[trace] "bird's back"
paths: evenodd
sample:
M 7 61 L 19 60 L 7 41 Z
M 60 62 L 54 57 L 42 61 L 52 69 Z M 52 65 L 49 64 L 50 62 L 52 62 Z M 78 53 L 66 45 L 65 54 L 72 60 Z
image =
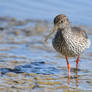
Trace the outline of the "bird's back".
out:
M 88 37 L 85 31 L 78 27 L 72 27 L 72 29 L 73 35 L 77 36 L 80 37 L 78 36 L 85 38 L 83 39 L 88 39 Z

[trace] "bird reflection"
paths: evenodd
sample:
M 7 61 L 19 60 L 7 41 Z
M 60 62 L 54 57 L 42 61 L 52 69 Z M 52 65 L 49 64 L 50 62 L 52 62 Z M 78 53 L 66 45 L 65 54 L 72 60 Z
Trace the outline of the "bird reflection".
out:
M 76 81 L 74 82 L 77 88 L 79 84 L 79 78 L 78 71 L 77 70 L 79 69 L 76 70 L 74 67 L 73 72 L 76 74 L 70 77 L 71 76 L 68 76 L 67 83 L 69 86 L 73 79 L 74 80 Z

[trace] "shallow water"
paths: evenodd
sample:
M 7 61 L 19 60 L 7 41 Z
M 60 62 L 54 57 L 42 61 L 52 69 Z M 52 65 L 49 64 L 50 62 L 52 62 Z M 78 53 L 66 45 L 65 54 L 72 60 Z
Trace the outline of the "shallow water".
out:
M 91 92 L 92 90 L 92 45 L 83 55 L 82 54 L 80 59 L 78 72 L 76 75 L 75 66 L 75 59 L 77 58 L 71 59 L 73 58 L 69 59 L 71 66 L 71 71 L 72 77 L 69 85 L 68 75 L 68 71 L 66 65 L 65 59 L 58 53 L 54 50 L 51 44 L 51 41 L 52 37 L 49 39 L 47 43 L 44 43 L 44 39 L 45 37 L 49 32 L 52 26 L 53 25 L 45 21 L 27 20 L 20 21 L 15 19 L 15 18 L 6 17 L 2 17 L 0 20 L 1 27 L 0 28 L 0 92 Z M 81 28 L 85 28 L 91 41 L 92 41 L 92 30 L 88 28 L 85 26 L 80 26 Z

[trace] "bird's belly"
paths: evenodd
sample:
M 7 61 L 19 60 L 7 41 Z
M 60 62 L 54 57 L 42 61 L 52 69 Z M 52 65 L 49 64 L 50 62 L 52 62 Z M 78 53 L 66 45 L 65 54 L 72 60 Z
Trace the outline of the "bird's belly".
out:
M 80 44 L 79 46 L 79 43 L 75 42 L 77 43 L 71 42 L 73 41 L 66 43 L 65 41 L 61 41 L 59 40 L 58 42 L 54 40 L 52 42 L 53 46 L 56 50 L 57 51 L 61 53 L 62 55 L 70 57 L 74 57 L 80 55 L 86 48 L 85 44 Z

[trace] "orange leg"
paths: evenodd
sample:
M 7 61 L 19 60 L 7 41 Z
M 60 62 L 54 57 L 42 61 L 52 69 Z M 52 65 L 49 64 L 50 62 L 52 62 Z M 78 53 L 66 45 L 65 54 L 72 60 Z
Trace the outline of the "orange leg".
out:
M 66 62 L 67 62 L 67 66 L 69 74 L 69 80 L 71 76 L 70 69 L 70 64 L 69 64 L 67 56 L 65 56 Z
M 76 61 L 76 70 L 78 70 L 78 66 L 79 60 L 79 55 Z

